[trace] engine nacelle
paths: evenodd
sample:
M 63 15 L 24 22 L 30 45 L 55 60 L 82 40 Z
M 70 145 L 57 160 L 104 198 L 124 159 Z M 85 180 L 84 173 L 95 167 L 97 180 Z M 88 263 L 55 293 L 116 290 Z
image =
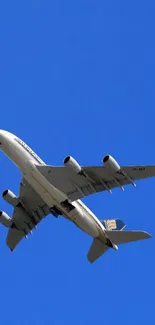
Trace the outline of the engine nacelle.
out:
M 2 195 L 3 199 L 12 206 L 15 207 L 19 202 L 19 200 L 14 193 L 9 190 L 5 190 Z
M 117 173 L 120 169 L 120 167 L 116 160 L 111 156 L 109 155 L 107 155 L 103 158 L 102 162 L 104 163 L 105 167 L 110 168 L 113 173 Z
M 69 156 L 67 156 L 64 160 L 64 165 L 69 168 L 73 170 L 73 172 L 77 173 L 75 174 L 80 174 L 82 172 L 82 168 L 81 167 L 73 157 Z
M 12 223 L 12 219 L 5 213 L 6 212 L 0 211 L 0 223 L 7 227 L 10 227 Z

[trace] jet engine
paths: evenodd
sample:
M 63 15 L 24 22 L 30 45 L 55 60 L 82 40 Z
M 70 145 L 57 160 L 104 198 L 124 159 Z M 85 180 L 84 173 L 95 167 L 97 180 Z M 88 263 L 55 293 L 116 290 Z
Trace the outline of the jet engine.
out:
M 73 157 L 69 156 L 67 156 L 64 160 L 64 165 L 69 168 L 73 170 L 74 173 L 79 174 L 82 172 L 82 168 L 81 167 Z
M 121 169 L 119 165 L 115 159 L 111 156 L 109 155 L 107 155 L 103 158 L 102 162 L 104 163 L 105 167 L 111 169 L 112 172 L 115 173 L 116 173 Z
M 19 200 L 14 193 L 9 190 L 5 190 L 2 195 L 3 199 L 12 206 L 14 207 L 18 205 L 17 204 L 19 203 Z
M 7 227 L 10 227 L 12 223 L 12 219 L 5 213 L 6 212 L 0 211 L 0 223 Z

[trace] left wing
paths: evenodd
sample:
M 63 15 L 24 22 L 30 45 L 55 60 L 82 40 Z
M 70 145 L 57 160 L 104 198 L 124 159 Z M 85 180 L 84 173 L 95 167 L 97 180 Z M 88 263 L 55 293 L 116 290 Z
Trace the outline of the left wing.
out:
M 28 183 L 25 179 L 24 177 L 20 185 L 19 195 L 18 199 L 21 200 L 21 201 L 26 209 L 27 210 L 23 209 L 20 205 L 15 207 L 14 210 L 12 218 L 13 223 L 11 227 L 9 229 L 7 237 L 6 242 L 9 248 L 10 248 L 12 252 L 16 246 L 32 229 L 46 216 L 50 213 L 50 212 L 49 208 L 35 191 Z
M 50 183 L 63 192 L 69 197 L 71 201 L 74 201 L 91 194 L 107 190 L 111 193 L 111 189 L 118 187 L 123 189 L 123 185 L 132 184 L 134 180 L 138 180 L 146 178 L 155 176 L 155 165 L 149 166 L 120 166 L 121 170 L 126 174 L 124 175 L 121 171 L 113 174 L 105 167 L 100 166 L 88 167 L 82 167 L 82 171 L 84 172 L 86 176 L 82 174 L 78 174 L 74 172 L 70 169 L 65 167 L 60 167 L 50 166 L 36 166 L 40 173 L 44 175 L 45 179 L 46 177 Z

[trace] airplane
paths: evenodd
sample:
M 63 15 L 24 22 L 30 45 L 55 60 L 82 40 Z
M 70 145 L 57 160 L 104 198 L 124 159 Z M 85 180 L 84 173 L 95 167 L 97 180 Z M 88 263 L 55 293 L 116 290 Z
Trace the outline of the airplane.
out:
M 93 213 L 81 200 L 86 196 L 103 191 L 107 191 L 111 194 L 111 189 L 118 187 L 124 190 L 124 185 L 130 184 L 136 186 L 134 181 L 155 176 L 155 165 L 145 166 L 120 166 L 116 160 L 109 154 L 102 159 L 103 166 L 80 166 L 78 162 L 71 156 L 64 157 L 64 166 L 54 166 L 46 165 L 44 161 L 22 140 L 8 131 L 0 130 L 0 148 L 14 163 L 21 170 L 22 176 L 18 197 L 8 189 L 3 192 L 2 198 L 14 208 L 12 218 L 9 217 L 4 211 L 0 211 L 0 223 L 8 228 L 6 243 L 10 250 L 13 251 L 20 241 L 30 233 L 32 233 L 32 228 L 37 228 L 37 224 L 45 217 L 50 214 L 56 217 L 61 216 L 72 222 L 79 228 L 94 239 L 86 257 L 91 264 L 98 259 L 101 255 L 111 248 L 118 251 L 118 245 L 121 244 L 151 238 L 149 233 L 142 231 L 124 231 L 125 225 L 123 221 L 118 219 L 99 220 Z

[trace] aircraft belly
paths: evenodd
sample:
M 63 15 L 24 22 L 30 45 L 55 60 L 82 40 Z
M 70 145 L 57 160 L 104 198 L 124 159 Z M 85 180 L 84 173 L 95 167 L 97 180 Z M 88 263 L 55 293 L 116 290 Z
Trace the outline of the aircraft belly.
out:
M 82 230 L 94 238 L 95 238 L 99 236 L 99 231 L 96 225 L 95 225 L 91 222 L 88 220 L 79 220 L 79 219 L 73 222 Z
M 68 215 L 70 220 L 74 222 L 77 226 L 85 232 L 92 236 L 93 237 L 98 237 L 100 232 L 98 227 L 94 220 L 80 207 L 79 206 L 75 201 L 73 204 L 75 207 Z
M 27 174 L 29 175 L 25 175 L 24 174 L 25 178 L 32 187 L 40 196 L 46 204 L 50 207 L 56 204 L 56 201 L 55 200 L 44 187 L 42 187 L 40 183 L 35 179 L 33 177 L 31 174 Z

